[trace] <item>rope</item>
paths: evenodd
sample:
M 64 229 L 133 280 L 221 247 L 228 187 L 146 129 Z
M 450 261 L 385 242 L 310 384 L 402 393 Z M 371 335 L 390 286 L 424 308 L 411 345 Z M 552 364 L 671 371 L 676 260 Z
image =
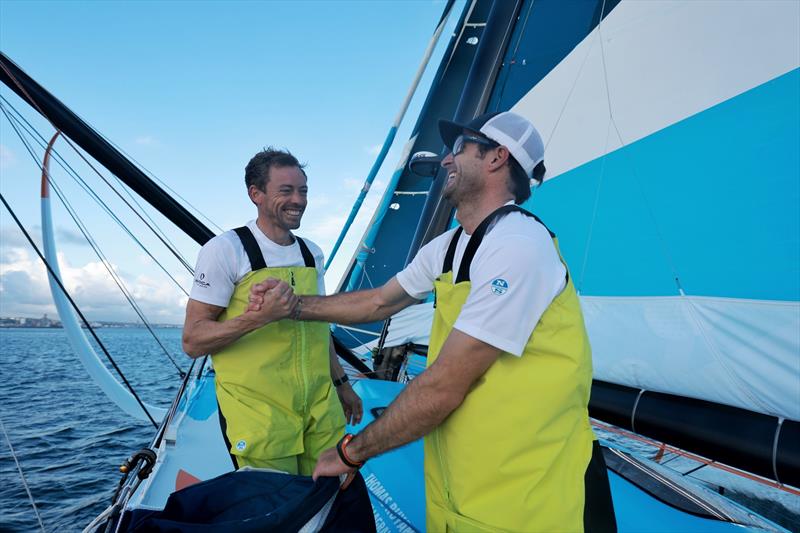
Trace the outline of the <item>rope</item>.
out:
M 581 270 L 576 288 L 579 294 L 582 290 L 585 273 L 589 259 L 589 255 L 598 208 L 599 207 L 600 193 L 605 175 L 605 165 L 607 158 L 604 156 L 601 160 L 601 164 L 600 173 L 595 194 L 592 215 L 586 242 Z M 610 124 L 607 130 L 607 135 L 604 151 L 607 152 L 610 136 Z
M 128 302 L 142 321 L 156 342 L 178 372 L 181 377 L 184 373 L 155 332 L 136 301 L 121 279 L 111 267 L 110 263 L 75 211 L 53 179 L 50 173 L 38 160 L 27 140 L 22 135 L 1 103 L 0 108 L 25 147 L 43 173 L 47 175 L 48 183 L 52 186 L 54 191 L 81 232 Z
M 0 200 L 9 212 L 17 225 L 44 264 L 53 280 L 57 283 L 61 290 L 83 322 L 90 333 L 132 394 L 154 427 L 158 428 L 158 425 L 152 417 L 142 401 L 98 336 L 63 284 L 61 280 L 56 276 L 51 266 L 48 262 L 2 194 L 0 192 Z
M 20 476 L 21 480 L 38 522 L 41 529 L 44 533 L 45 529 L 34 499 L 31 492 L 16 454 L 2 420 L 0 418 L 0 427 L 3 433 Z
M 114 513 L 118 510 L 118 503 L 113 503 L 104 510 L 104 511 L 89 523 L 82 531 L 82 533 L 91 533 L 97 530 L 101 523 L 111 516 Z
M 131 210 L 154 234 L 175 257 L 191 272 L 191 267 L 184 259 L 178 251 L 172 248 L 144 218 L 113 186 L 81 152 L 68 137 L 65 137 L 65 141 L 86 164 L 98 175 L 109 187 Z M 22 85 L 4 64 L 0 63 L 0 67 L 9 77 L 25 96 L 30 104 L 52 125 L 54 129 L 59 130 L 56 126 L 30 96 Z
M 172 188 L 155 174 L 137 160 L 130 154 L 98 130 L 99 135 L 126 157 L 138 166 L 151 178 L 157 182 L 173 196 L 181 200 L 186 205 L 194 210 L 197 214 L 221 233 L 225 231 L 206 215 Z M 91 124 L 82 118 L 82 120 L 91 126 Z
M 518 37 L 513 50 L 507 63 L 508 68 L 502 81 L 502 85 L 499 90 L 497 99 L 495 101 L 494 111 L 498 110 L 501 102 L 503 101 L 511 70 L 516 63 L 516 58 L 528 25 L 529 18 L 534 5 L 536 2 L 534 1 L 529 3 L 528 9 L 526 13 L 519 32 Z M 486 112 L 490 111 L 488 108 Z
M 177 287 L 188 297 L 188 293 L 164 266 L 151 253 L 144 245 L 127 227 L 119 218 L 63 157 L 55 148 L 52 152 L 56 155 L 56 161 L 68 175 L 73 178 L 76 182 L 117 224 L 137 245 L 142 251 L 146 253 Z M 36 140 L 40 147 L 44 148 L 47 144 L 44 138 L 21 114 L 16 108 L 0 95 L 1 99 L 17 114 L 18 118 L 9 115 L 1 103 L 0 108 L 11 123 L 15 122 L 32 137 Z M 28 149 L 37 165 L 41 167 L 38 157 L 32 153 L 32 150 Z M 189 273 L 193 275 L 193 269 L 189 268 Z M 27 126 L 23 126 L 23 121 Z
M 163 352 L 178 372 L 181 377 L 183 377 L 183 371 L 169 352 L 155 332 L 138 304 L 120 276 L 115 272 L 110 263 L 75 211 L 69 203 L 64 195 L 54 183 L 48 169 L 47 174 L 48 181 L 67 210 L 68 213 L 76 224 L 83 235 L 89 243 L 91 248 L 99 258 L 113 280 L 144 325 Z
M 631 172 L 638 187 L 644 206 L 647 211 L 656 234 L 661 251 L 672 272 L 673 278 L 677 286 L 679 294 L 683 296 L 684 294 L 676 266 L 675 262 L 660 229 L 650 203 L 647 199 L 642 182 L 634 165 L 631 163 Z M 625 148 L 627 145 L 622 136 L 618 125 L 614 116 L 607 70 L 604 43 L 602 36 L 602 29 L 603 15 L 605 11 L 605 0 L 601 9 L 600 20 L 597 27 L 600 41 L 601 61 L 607 98 L 607 102 L 610 124 L 613 127 L 622 148 Z M 605 163 L 605 155 L 603 160 Z

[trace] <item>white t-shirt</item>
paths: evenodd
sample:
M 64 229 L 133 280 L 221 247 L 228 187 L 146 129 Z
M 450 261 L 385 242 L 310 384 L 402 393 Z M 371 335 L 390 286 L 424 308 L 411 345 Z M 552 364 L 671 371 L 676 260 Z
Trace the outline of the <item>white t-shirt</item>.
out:
M 223 307 L 228 306 L 236 284 L 252 270 L 249 259 L 239 237 L 232 229 L 210 239 L 200 250 L 195 270 L 195 276 L 190 298 L 207 304 Z M 257 227 L 255 219 L 246 224 L 254 235 L 268 267 L 305 266 L 298 241 L 286 247 L 273 242 Z M 319 246 L 307 239 L 303 239 L 314 257 L 318 279 L 318 294 L 325 294 L 324 279 L 324 255 Z
M 520 357 L 535 327 L 545 310 L 566 285 L 566 271 L 547 229 L 533 218 L 513 211 L 499 219 L 487 232 L 473 259 L 470 268 L 470 292 L 454 326 L 458 330 L 504 351 Z M 421 248 L 413 260 L 396 278 L 405 291 L 414 298 L 425 299 L 432 290 L 434 280 L 441 274 L 445 256 L 456 228 L 441 235 Z M 456 248 L 453 266 L 454 281 L 470 236 L 463 230 Z

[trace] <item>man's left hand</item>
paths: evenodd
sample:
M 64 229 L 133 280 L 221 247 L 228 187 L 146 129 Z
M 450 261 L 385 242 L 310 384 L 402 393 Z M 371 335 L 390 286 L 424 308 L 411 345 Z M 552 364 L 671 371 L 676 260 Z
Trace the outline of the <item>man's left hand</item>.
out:
M 320 477 L 336 477 L 345 474 L 347 476 L 341 486 L 342 490 L 346 489 L 352 481 L 355 476 L 357 469 L 349 467 L 342 462 L 335 447 L 326 450 L 320 454 L 311 478 L 316 481 Z
M 363 414 L 363 408 L 361 399 L 359 397 L 348 382 L 336 387 L 336 391 L 342 406 L 344 412 L 346 423 L 355 425 L 361 422 Z

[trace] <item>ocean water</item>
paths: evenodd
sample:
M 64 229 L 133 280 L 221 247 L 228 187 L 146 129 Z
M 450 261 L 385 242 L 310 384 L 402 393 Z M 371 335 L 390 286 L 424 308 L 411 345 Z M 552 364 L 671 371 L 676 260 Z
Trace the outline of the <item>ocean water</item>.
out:
M 68 344 L 63 329 L 0 329 L 0 416 L 19 460 L 46 531 L 80 531 L 108 506 L 120 478 L 119 465 L 132 453 L 149 444 L 156 430 L 150 423 L 130 419 L 111 403 L 90 379 Z M 180 384 L 180 376 L 145 328 L 104 328 L 96 331 L 144 402 L 168 407 Z M 793 531 L 800 531 L 800 497 L 706 467 L 690 475 L 694 480 L 715 490 L 724 486 L 726 495 Z M 5 439 L 0 433 L 0 531 L 36 531 L 39 526 Z M 155 332 L 181 367 L 187 370 L 191 361 L 181 352 L 180 329 L 159 329 Z M 658 449 L 611 434 L 601 434 L 602 438 L 613 441 L 642 456 L 652 457 Z M 688 472 L 697 465 L 665 457 L 676 470 Z
M 0 416 L 19 460 L 46 531 L 80 531 L 108 506 L 121 476 L 119 466 L 130 454 L 149 444 L 156 430 L 150 423 L 131 419 L 109 401 L 89 377 L 70 347 L 63 329 L 0 329 Z M 97 333 L 143 401 L 168 408 L 180 384 L 178 372 L 146 329 L 130 328 L 100 328 Z M 39 526 L 6 441 L 0 431 L 0 531 L 36 531 Z M 180 329 L 156 329 L 157 335 L 179 365 L 187 370 L 191 361 L 181 352 Z

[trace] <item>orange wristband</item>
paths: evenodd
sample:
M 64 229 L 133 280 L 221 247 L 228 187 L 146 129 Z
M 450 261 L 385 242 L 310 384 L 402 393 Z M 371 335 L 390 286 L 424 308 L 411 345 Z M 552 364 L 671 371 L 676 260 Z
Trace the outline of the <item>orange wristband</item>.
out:
M 347 444 L 355 437 L 351 434 L 345 434 L 343 438 L 337 443 L 336 448 L 339 456 L 343 463 L 349 467 L 359 469 L 365 462 L 358 462 L 354 461 L 347 455 L 346 448 Z

